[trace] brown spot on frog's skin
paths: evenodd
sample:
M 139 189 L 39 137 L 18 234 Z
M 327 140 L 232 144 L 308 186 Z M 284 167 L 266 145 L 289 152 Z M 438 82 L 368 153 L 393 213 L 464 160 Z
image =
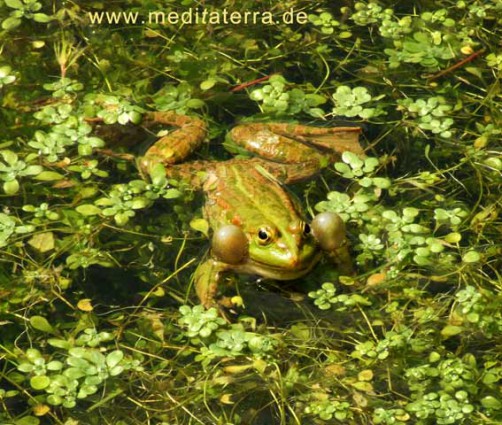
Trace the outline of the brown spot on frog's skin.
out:
M 235 225 L 240 226 L 242 225 L 242 220 L 240 216 L 238 215 L 234 215 L 231 220 L 231 223 Z

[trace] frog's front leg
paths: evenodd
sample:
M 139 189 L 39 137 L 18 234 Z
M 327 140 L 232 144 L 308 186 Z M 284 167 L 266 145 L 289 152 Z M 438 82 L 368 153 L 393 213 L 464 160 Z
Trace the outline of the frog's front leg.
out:
M 218 285 L 222 278 L 223 273 L 229 269 L 229 265 L 211 258 L 203 262 L 197 267 L 194 278 L 195 280 L 196 293 L 202 305 L 206 308 L 215 307 L 219 308 L 222 304 L 222 302 L 215 299 L 218 291 Z M 223 306 L 227 307 L 229 306 L 225 305 Z

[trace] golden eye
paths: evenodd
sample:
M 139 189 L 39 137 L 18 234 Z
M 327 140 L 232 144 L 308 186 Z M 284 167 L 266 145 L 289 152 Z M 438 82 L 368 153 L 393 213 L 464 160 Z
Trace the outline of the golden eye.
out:
M 268 244 L 272 240 L 274 236 L 274 230 L 268 227 L 263 227 L 259 229 L 257 233 L 258 243 L 262 245 Z
M 302 222 L 302 227 L 304 235 L 308 235 L 311 234 L 311 227 L 308 223 L 304 222 Z
M 265 241 L 269 239 L 269 235 L 267 231 L 263 229 L 260 229 L 258 233 L 258 237 L 261 241 Z

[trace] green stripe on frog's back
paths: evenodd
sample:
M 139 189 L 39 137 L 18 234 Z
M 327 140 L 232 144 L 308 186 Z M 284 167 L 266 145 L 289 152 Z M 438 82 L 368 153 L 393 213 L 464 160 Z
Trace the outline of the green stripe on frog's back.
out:
M 219 225 L 233 223 L 242 226 L 245 231 L 257 231 L 259 226 L 269 224 L 277 227 L 282 233 L 285 229 L 284 227 L 297 220 L 301 220 L 296 207 L 286 191 L 279 183 L 268 178 L 259 171 L 257 167 L 260 161 L 249 160 L 245 161 L 232 160 L 215 167 L 216 181 L 207 193 L 208 199 L 206 216 L 216 221 L 210 225 L 214 228 Z M 209 176 L 208 181 L 212 180 Z

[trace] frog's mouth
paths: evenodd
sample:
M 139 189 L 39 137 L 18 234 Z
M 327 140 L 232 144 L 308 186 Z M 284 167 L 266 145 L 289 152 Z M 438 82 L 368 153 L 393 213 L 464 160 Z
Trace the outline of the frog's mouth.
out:
M 293 280 L 301 277 L 308 273 L 317 263 L 321 257 L 321 253 L 320 253 L 302 263 L 299 263 L 289 268 L 276 266 L 254 260 L 248 259 L 246 263 L 235 267 L 234 270 L 239 273 L 250 274 L 255 274 L 266 278 L 278 280 Z

